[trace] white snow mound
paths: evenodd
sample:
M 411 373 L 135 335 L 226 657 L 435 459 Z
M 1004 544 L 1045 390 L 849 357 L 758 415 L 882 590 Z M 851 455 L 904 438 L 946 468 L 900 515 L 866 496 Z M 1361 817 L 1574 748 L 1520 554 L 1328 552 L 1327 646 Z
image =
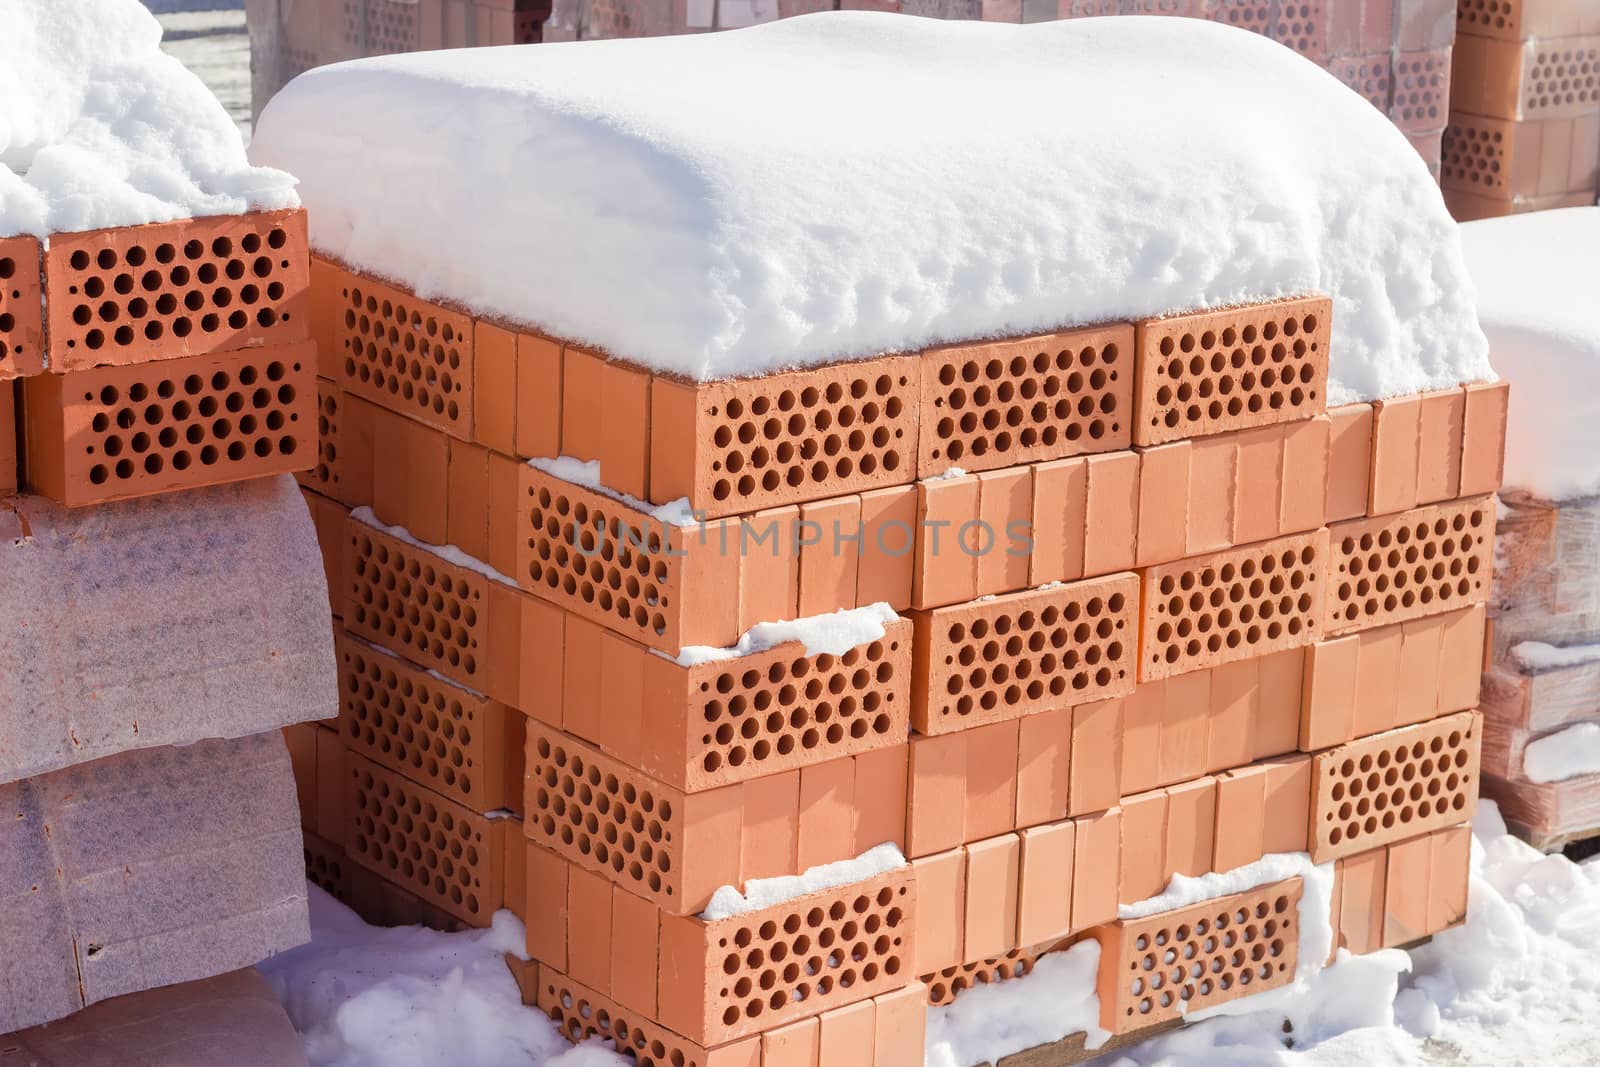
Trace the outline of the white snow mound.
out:
M 960 341 L 1322 291 L 1335 297 L 1330 402 L 1399 394 L 1492 377 L 1455 228 L 1421 159 L 1383 115 L 1318 67 L 1259 35 L 1200 20 L 1129 17 L 1014 25 L 844 12 L 801 17 L 723 34 L 464 50 L 381 57 L 315 69 L 296 79 L 267 106 L 255 132 L 252 157 L 299 175 L 317 249 L 417 289 L 697 380 L 725 378 Z
M 0 3 L 0 236 L 75 231 L 298 206 L 291 175 L 249 165 L 240 133 L 212 92 L 176 59 L 160 52 L 161 26 L 139 0 L 5 0 Z
M 1524 767 L 1528 780 L 1537 783 L 1551 783 L 1588 775 L 1600 774 L 1600 722 L 1583 722 L 1530 742 L 1524 751 Z
M 1508 434 L 1505 459 L 1505 485 L 1554 502 L 1600 494 L 1600 317 L 1594 310 L 1595 293 L 1600 290 L 1600 207 L 1539 212 L 1471 223 L 1461 226 L 1462 242 L 1478 294 L 1478 316 L 1489 340 L 1496 368 L 1511 382 Z
M 906 865 L 906 859 L 895 844 L 887 842 L 873 847 L 855 858 L 814 866 L 797 876 L 782 876 L 748 880 L 742 894 L 736 886 L 725 885 L 717 889 L 700 917 L 707 921 L 715 921 L 774 906 L 807 895 L 861 882 Z

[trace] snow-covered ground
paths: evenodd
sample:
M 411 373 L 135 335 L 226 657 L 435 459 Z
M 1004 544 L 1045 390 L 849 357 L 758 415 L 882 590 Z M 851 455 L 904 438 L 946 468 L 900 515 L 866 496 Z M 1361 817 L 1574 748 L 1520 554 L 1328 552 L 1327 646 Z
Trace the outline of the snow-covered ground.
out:
M 1507 834 L 1494 804 L 1483 801 L 1475 826 L 1469 920 L 1408 955 L 1394 950 L 1342 960 L 1270 1002 L 1271 1009 L 1212 1019 L 1106 1057 L 1105 1064 L 1183 1067 L 1389 1067 L 1393 1065 L 1466 1065 L 1470 1067 L 1559 1067 L 1595 1063 L 1590 1022 L 1600 1007 L 1600 968 L 1593 959 L 1600 942 L 1600 860 L 1577 864 L 1559 855 L 1545 856 Z M 373 929 L 316 888 L 312 890 L 313 942 L 262 965 L 304 1037 L 308 1056 L 316 1067 L 418 1067 L 448 1063 L 455 1067 L 610 1067 L 628 1062 L 598 1042 L 572 1049 L 539 1012 L 523 1008 L 503 955 L 521 950 L 522 930 L 510 913 L 501 912 L 492 929 L 445 935 L 417 928 Z M 1094 980 L 1089 952 L 1070 952 L 1019 981 L 969 990 L 929 1030 L 935 1039 L 948 1035 L 954 1012 L 983 1019 L 997 1030 L 1037 1024 L 1023 1016 L 1057 1000 L 1064 1017 L 1079 1017 Z M 948 1045 L 930 1044 L 930 1065 L 953 1067 Z

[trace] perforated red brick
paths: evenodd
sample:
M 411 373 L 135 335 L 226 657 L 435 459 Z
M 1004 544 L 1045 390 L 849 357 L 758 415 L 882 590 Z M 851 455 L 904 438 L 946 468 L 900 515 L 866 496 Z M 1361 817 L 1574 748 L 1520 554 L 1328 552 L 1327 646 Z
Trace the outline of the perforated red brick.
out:
M 1310 644 L 1320 635 L 1324 613 L 1324 579 L 1329 551 L 1327 530 L 1312 532 L 1153 567 L 1144 571 L 1144 605 L 1140 678 L 1148 681 Z
M 1329 71 L 1348 87 L 1365 98 L 1381 111 L 1388 112 L 1392 98 L 1392 57 L 1388 52 L 1375 54 L 1341 57 L 1331 60 L 1328 66 Z
M 349 808 L 351 820 L 347 845 L 350 859 L 461 919 L 477 926 L 487 926 L 503 900 L 504 852 L 507 838 L 515 839 L 516 824 L 511 819 L 490 820 L 354 753 L 349 756 Z
M 912 726 L 924 734 L 946 733 L 1049 709 L 1123 695 L 1134 688 L 1137 635 L 1138 577 L 1130 573 L 1000 596 L 968 604 L 912 613 L 916 636 L 913 661 Z
M 1139 377 L 1135 389 L 1134 444 L 1143 445 L 1307 418 L 1324 412 L 1331 311 L 1331 301 L 1324 297 L 1306 297 L 1221 311 L 1193 313 L 1141 322 L 1135 327 Z
M 1329 48 L 1328 37 L 1328 13 L 1326 0 L 1279 0 L 1269 35 L 1276 41 L 1320 64 L 1327 58 Z
M 921 978 L 928 990 L 928 1004 L 935 1007 L 947 1005 L 968 989 L 982 985 L 997 984 L 1025 976 L 1031 973 L 1038 959 L 1055 946 L 1014 949 L 1004 955 L 974 962 L 951 966 Z
M 524 783 L 508 774 L 507 748 L 520 749 L 524 741 L 514 709 L 439 679 L 382 650 L 352 638 L 336 634 L 340 701 L 340 727 L 350 749 L 477 812 L 519 807 Z
M 575 1045 L 596 1037 L 614 1043 L 616 1050 L 642 1067 L 748 1067 L 759 1059 L 759 1040 L 753 1038 L 735 1045 L 711 1050 L 690 1041 L 566 976 L 549 965 L 540 965 L 537 1007 L 551 1018 L 560 1032 Z
M 986 344 L 952 346 L 923 353 L 918 477 L 929 477 L 957 466 L 969 470 L 991 470 L 1030 462 L 1126 448 L 1130 442 L 1133 381 L 1133 328 L 1126 324 Z
M 341 271 L 336 302 L 338 308 L 334 332 L 336 351 L 324 354 L 325 371 L 354 394 L 464 440 L 472 439 L 474 350 L 471 316 L 421 299 L 408 292 L 364 276 Z
M 1600 36 L 1591 35 L 1544 38 L 1527 41 L 1507 41 L 1469 35 L 1456 39 L 1450 104 L 1454 110 L 1506 119 L 1538 119 L 1572 117 L 1600 108 Z
M 1313 786 L 1311 822 L 1313 861 L 1319 863 L 1364 851 L 1469 820 L 1475 811 L 1482 738 L 1482 716 L 1477 712 L 1464 712 L 1361 739 L 1312 756 Z
M 1484 36 L 1516 41 L 1536 37 L 1559 37 L 1600 32 L 1600 12 L 1587 4 L 1573 3 L 1569 0 L 1457 0 L 1457 30 L 1460 35 Z
M 345 500 L 355 487 L 346 484 L 346 473 L 341 457 L 342 438 L 344 434 L 343 418 L 345 398 L 341 389 L 330 381 L 318 377 L 316 384 L 316 463 L 310 470 L 299 474 L 298 479 L 302 485 L 335 500 Z M 371 484 L 359 493 L 358 503 L 370 503 Z
M 316 885 L 347 906 L 351 904 L 352 896 L 350 865 L 344 849 L 315 834 L 306 831 L 302 836 L 307 881 Z
M 1495 515 L 1493 498 L 1483 497 L 1334 525 L 1330 529 L 1330 566 L 1326 629 L 1329 636 L 1443 612 L 1487 601 L 1490 586 Z
M 716 921 L 663 915 L 660 944 L 659 1021 L 670 1029 L 708 1045 L 716 1045 L 901 987 L 913 978 L 916 882 L 908 865 L 862 881 Z
M 1266 35 L 1272 29 L 1274 0 L 1204 0 L 1203 12 L 1208 19 Z
M 0 381 L 39 373 L 44 367 L 45 341 L 43 326 L 43 301 L 40 250 L 38 240 L 32 236 L 0 237 Z
M 1212 1006 L 1286 985 L 1293 980 L 1298 958 L 1299 918 L 1297 909 L 1304 885 L 1299 877 L 1141 919 L 1119 920 L 1091 931 L 1102 947 L 1098 986 L 1102 1027 L 1120 1035 Z
M 561 480 L 526 465 L 519 472 L 521 531 L 517 546 L 517 576 L 522 587 L 579 615 L 653 647 L 675 654 L 683 645 L 729 646 L 737 639 L 737 608 L 740 554 L 738 522 L 697 527 L 675 527 L 610 497 Z
M 350 43 L 360 48 L 358 55 L 368 56 L 414 52 L 421 46 L 420 4 L 405 0 L 344 0 L 346 16 L 346 35 Z
M 686 497 L 692 506 L 711 516 L 726 516 L 779 505 L 820 499 L 913 481 L 917 442 L 919 365 L 916 356 L 882 358 L 744 380 L 689 385 L 657 377 L 651 383 L 650 499 L 659 504 Z
M 299 210 L 214 217 L 53 235 L 45 255 L 49 364 L 59 372 L 302 341 L 310 332 L 309 263 L 305 212 Z
M 81 505 L 301 470 L 315 461 L 315 346 L 305 342 L 216 355 L 197 355 L 123 367 L 109 366 L 66 374 L 46 373 L 24 380 L 28 486 L 69 506 Z
M 1600 108 L 1600 39 L 1590 38 L 1537 41 L 1530 49 L 1524 80 L 1522 99 L 1523 117 L 1531 119 L 1568 116 Z
M 344 621 L 349 631 L 472 688 L 482 689 L 488 673 L 487 577 L 444 561 L 424 550 L 352 518 L 346 524 L 347 553 Z
M 884 638 L 864 643 L 841 654 L 808 656 L 803 646 L 792 642 L 749 656 L 683 667 L 642 650 L 644 678 L 642 760 L 645 771 L 690 793 L 906 741 L 910 711 L 912 625 L 905 619 L 888 624 Z
M 1514 148 L 1517 123 L 1457 112 L 1451 115 L 1442 142 L 1441 185 L 1490 196 L 1505 196 L 1511 194 L 1514 177 Z
M 1449 113 L 1450 48 L 1434 51 L 1400 52 L 1393 59 L 1393 97 L 1389 112 L 1392 121 L 1405 133 L 1420 133 L 1442 129 L 1446 126 Z

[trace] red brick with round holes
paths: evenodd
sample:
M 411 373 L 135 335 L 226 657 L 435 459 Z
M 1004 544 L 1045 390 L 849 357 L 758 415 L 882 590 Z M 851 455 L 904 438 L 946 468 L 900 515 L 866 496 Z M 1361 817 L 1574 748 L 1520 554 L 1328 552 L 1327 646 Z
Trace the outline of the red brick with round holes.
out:
M 53 235 L 44 257 L 50 367 L 58 372 L 127 364 L 300 341 L 310 337 L 309 258 L 305 212 L 298 210 L 213 217 Z
M 454 686 L 373 645 L 338 633 L 335 640 L 340 692 L 340 728 L 348 748 L 470 809 L 481 813 L 521 807 L 523 784 L 519 769 L 523 741 L 519 712 L 472 691 Z
M 686 644 L 725 647 L 736 641 L 740 556 L 740 527 L 736 520 L 693 527 L 674 527 L 635 507 L 525 465 L 519 471 L 517 578 L 521 587 L 569 611 L 651 647 L 675 654 Z
M 1134 689 L 1139 577 L 1128 573 L 999 596 L 962 605 L 912 613 L 916 636 L 913 654 L 912 726 L 923 734 L 945 733 L 1055 708 L 1124 695 Z
M 1570 0 L 1458 0 L 1456 28 L 1458 35 L 1483 36 L 1515 41 L 1531 38 L 1562 37 L 1600 33 L 1600 9 Z
M 1137 377 L 1135 386 L 1133 442 L 1142 446 L 1233 430 L 1298 420 L 1321 414 L 1325 406 L 1332 301 L 1325 297 L 1306 297 L 1219 311 L 1185 314 L 1143 321 L 1136 326 Z
M 44 369 L 45 345 L 40 247 L 38 240 L 31 236 L 0 237 L 0 381 L 36 374 Z
M 315 348 L 310 342 L 212 355 L 198 355 L 129 366 L 109 366 L 65 374 L 47 373 L 24 380 L 27 481 L 32 489 L 70 507 L 303 470 L 315 462 Z
M 760 1058 L 758 1037 L 713 1049 L 687 1039 L 579 983 L 550 966 L 540 964 L 537 1004 L 569 1041 L 578 1045 L 596 1036 L 611 1043 L 639 1067 L 749 1067 Z
M 642 649 L 644 688 L 642 763 L 646 772 L 690 793 L 904 742 L 909 731 L 912 625 L 900 619 L 887 626 L 883 638 L 858 645 L 840 655 L 809 655 L 798 642 L 788 642 L 763 652 L 684 667 Z
M 909 865 L 870 878 L 712 922 L 692 916 L 662 916 L 660 931 L 658 1022 L 705 1045 L 716 1045 L 903 987 L 913 980 L 916 880 Z
M 1365 98 L 1381 111 L 1387 114 L 1392 100 L 1392 55 L 1388 52 L 1340 57 L 1330 60 L 1328 70 L 1345 85 Z
M 351 633 L 403 655 L 408 659 L 473 689 L 486 689 L 489 675 L 489 579 L 478 573 L 447 562 L 429 552 L 351 517 L 345 524 L 344 599 L 344 624 Z
M 1327 594 L 1326 635 L 1332 636 L 1463 608 L 1489 599 L 1496 508 L 1492 497 L 1480 497 L 1333 525 L 1329 530 L 1330 567 Z
M 1482 746 L 1482 714 L 1473 710 L 1363 738 L 1312 756 L 1311 856 L 1318 864 L 1468 821 L 1475 812 Z
M 1315 641 L 1322 631 L 1329 534 L 1323 529 L 1145 569 L 1140 679 L 1149 681 L 1303 646 Z
M 492 820 L 439 795 L 353 752 L 349 757 L 347 850 L 349 859 L 470 924 L 487 927 L 503 902 L 505 849 L 519 844 L 516 823 L 509 819 Z
M 1299 877 L 1143 918 L 1116 921 L 1091 931 L 1101 946 L 1098 986 L 1102 1027 L 1116 1034 L 1125 1034 L 1213 1006 L 1292 983 L 1298 960 L 1299 920 L 1298 906 L 1304 889 Z
M 1280 43 L 1319 64 L 1326 63 L 1329 51 L 1329 5 L 1342 0 L 1278 0 L 1269 35 Z
M 650 499 L 659 504 L 686 497 L 694 508 L 717 517 L 907 483 L 915 478 L 918 426 L 918 357 L 893 356 L 750 379 L 689 385 L 657 377 L 651 383 L 650 458 Z
M 1446 127 L 1449 116 L 1449 95 L 1451 48 L 1429 51 L 1399 52 L 1393 58 L 1392 101 L 1388 114 L 1395 125 L 1408 134 L 1435 131 Z
M 1133 380 L 1133 326 L 1120 324 L 1005 341 L 934 349 L 922 354 L 921 405 L 917 477 L 930 477 L 957 466 L 969 471 L 991 470 L 1033 462 L 1126 448 L 1130 441 Z
M 1600 109 L 1600 35 L 1570 36 L 1544 39 L 1506 41 L 1470 35 L 1458 36 L 1454 47 L 1450 102 L 1453 110 L 1504 119 L 1539 119 L 1573 117 Z
M 1058 946 L 1050 945 L 1013 949 L 1002 956 L 951 966 L 921 977 L 928 990 L 928 1004 L 933 1007 L 944 1006 L 954 1001 L 962 992 L 980 985 L 997 984 L 1025 976 L 1031 972 L 1040 957 Z

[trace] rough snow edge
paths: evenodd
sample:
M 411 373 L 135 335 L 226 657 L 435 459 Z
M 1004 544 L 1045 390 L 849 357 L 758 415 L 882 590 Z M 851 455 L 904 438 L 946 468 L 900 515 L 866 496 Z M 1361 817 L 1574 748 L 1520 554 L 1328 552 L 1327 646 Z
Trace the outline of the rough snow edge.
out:
M 791 642 L 802 643 L 808 656 L 828 655 L 839 656 L 858 646 L 883 639 L 888 625 L 898 620 L 899 616 L 885 601 L 828 614 L 793 620 L 759 623 L 745 632 L 733 646 L 722 648 L 710 646 L 684 646 L 673 662 L 686 667 L 752 655 Z
M 406 527 L 387 525 L 378 520 L 368 505 L 353 509 L 350 513 L 351 517 L 361 523 L 429 553 L 451 564 L 470 570 L 496 582 L 518 588 L 516 581 L 453 545 L 437 545 L 417 539 Z M 447 678 L 454 686 L 461 684 Z
M 1039 958 L 1030 973 L 1008 982 L 972 986 L 947 1005 L 928 1010 L 925 1063 L 929 1067 L 967 1067 L 979 1063 L 997 1063 L 1006 1056 L 1060 1040 L 1074 1033 L 1085 1033 L 1087 1050 L 1099 1049 L 1112 1035 L 1100 1027 L 1100 1002 L 1096 991 L 1101 947 L 1093 938 Z
M 568 455 L 552 458 L 536 458 L 528 461 L 529 466 L 558 479 L 604 495 L 632 509 L 646 513 L 659 522 L 678 527 L 691 527 L 704 524 L 703 516 L 695 514 L 686 496 L 658 506 L 604 485 L 601 479 L 601 463 L 597 460 L 584 461 Z
M 1524 641 L 1512 647 L 1510 653 L 1515 662 L 1527 672 L 1535 673 L 1589 664 L 1600 660 L 1600 644 L 1592 644 L 1561 647 L 1538 641 Z
M 1524 750 L 1524 771 L 1529 781 L 1540 784 L 1564 781 L 1573 778 L 1600 773 L 1600 723 L 1583 722 L 1530 742 Z
M 811 867 L 800 875 L 748 880 L 743 894 L 733 885 L 724 885 L 715 891 L 708 906 L 700 915 L 703 920 L 715 921 L 778 905 L 797 898 L 863 881 L 905 866 L 907 862 L 898 847 L 891 843 L 882 843 L 854 858 Z

